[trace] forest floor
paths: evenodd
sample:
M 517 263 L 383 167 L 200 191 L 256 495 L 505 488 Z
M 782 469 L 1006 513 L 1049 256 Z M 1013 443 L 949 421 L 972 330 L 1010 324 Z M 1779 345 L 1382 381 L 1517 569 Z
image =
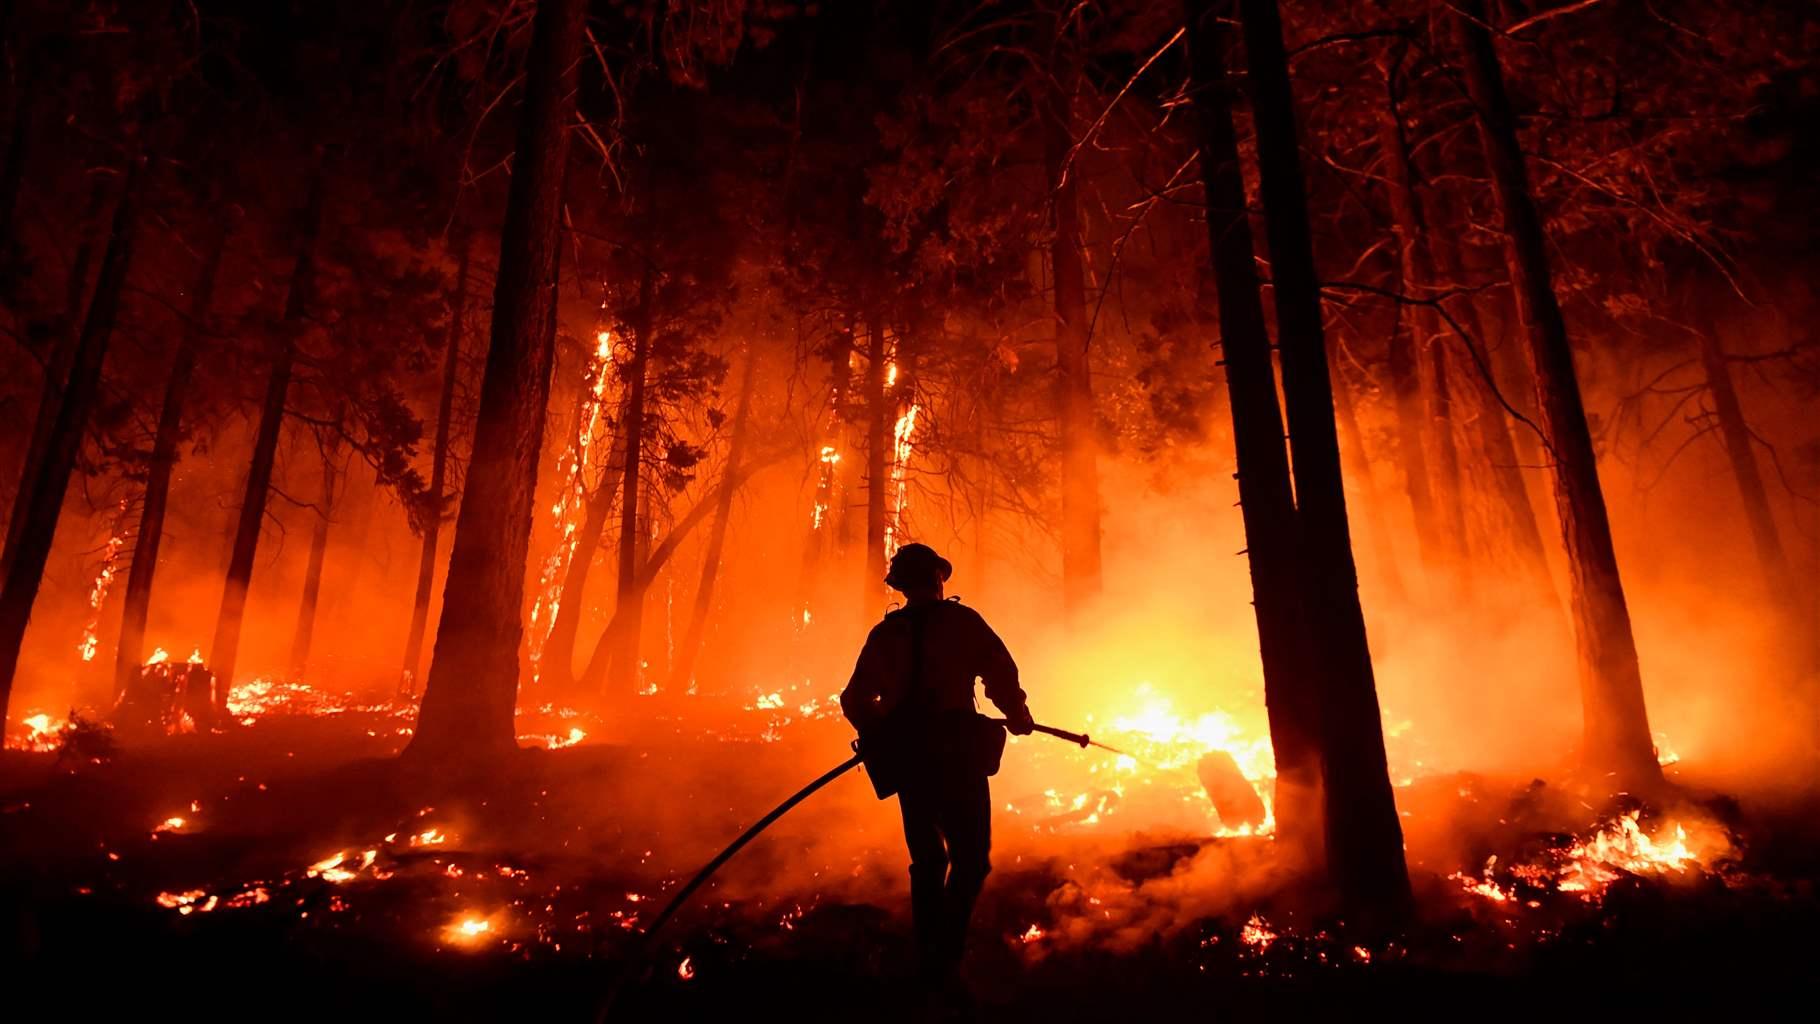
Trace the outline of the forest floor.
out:
M 837 729 L 806 730 L 769 742 L 711 738 L 657 722 L 638 739 L 528 752 L 486 779 L 424 778 L 399 765 L 397 721 L 381 713 L 270 720 L 222 736 L 172 738 L 75 766 L 52 755 L 6 751 L 0 768 L 0 1006 L 84 1019 L 150 1010 L 188 1020 L 260 1017 L 589 1020 L 622 978 L 615 1020 L 919 1019 L 896 813 L 855 776 L 838 781 L 754 843 L 649 946 L 637 930 L 677 886 L 750 821 L 842 756 Z M 1361 938 L 1318 914 L 1319 899 L 1283 882 L 1267 839 L 1031 828 L 1000 815 L 994 871 L 979 910 L 967 974 L 981 1020 L 1131 1021 L 1155 1017 L 1338 1012 L 1504 1016 L 1684 1011 L 1701 1002 L 1737 1009 L 1812 998 L 1820 943 L 1820 802 L 1809 796 L 1688 795 L 1680 809 L 1644 807 L 1623 852 L 1625 806 L 1597 807 L 1531 780 L 1449 776 L 1400 789 L 1421 920 L 1395 940 Z M 1597 835 L 1571 829 L 1596 819 L 1609 826 Z

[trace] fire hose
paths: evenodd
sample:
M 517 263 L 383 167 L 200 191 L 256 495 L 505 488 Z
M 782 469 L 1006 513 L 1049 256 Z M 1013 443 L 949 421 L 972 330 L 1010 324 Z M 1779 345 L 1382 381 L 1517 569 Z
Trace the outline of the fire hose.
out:
M 683 886 L 659 912 L 642 932 L 643 944 L 638 954 L 631 959 L 603 1003 L 598 1019 L 605 1021 L 625 983 L 634 972 L 641 970 L 655 936 L 689 898 L 721 867 L 773 823 L 815 793 L 862 763 L 856 740 L 854 754 L 805 786 L 757 821 L 712 859 Z M 1032 731 L 1072 742 L 1083 748 L 1093 746 L 1118 754 L 1126 752 L 1093 740 L 1085 733 L 1076 733 L 1036 723 Z M 997 724 L 1006 725 L 1005 719 L 989 719 Z

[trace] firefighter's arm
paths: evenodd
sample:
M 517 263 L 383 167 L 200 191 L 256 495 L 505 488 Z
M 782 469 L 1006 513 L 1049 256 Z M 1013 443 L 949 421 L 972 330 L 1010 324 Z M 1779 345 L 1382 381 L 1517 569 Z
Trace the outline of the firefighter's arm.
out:
M 1006 717 L 1008 731 L 1016 735 L 1028 735 L 1034 730 L 1034 720 L 1027 706 L 1027 696 L 1020 684 L 1018 667 L 1005 644 L 984 620 L 980 617 L 978 649 L 980 662 L 978 673 L 987 696 Z
M 875 628 L 869 636 L 858 658 L 849 682 L 839 697 L 844 716 L 858 730 L 865 730 L 878 721 L 889 711 L 891 695 L 887 693 L 891 679 L 890 667 L 879 630 Z

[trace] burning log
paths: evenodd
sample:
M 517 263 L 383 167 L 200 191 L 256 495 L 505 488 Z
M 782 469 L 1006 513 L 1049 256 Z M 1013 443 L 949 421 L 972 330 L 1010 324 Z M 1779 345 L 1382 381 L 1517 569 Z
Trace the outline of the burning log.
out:
M 1225 750 L 1215 749 L 1200 757 L 1196 767 L 1197 776 L 1214 807 L 1222 825 L 1233 831 L 1247 825 L 1255 832 L 1261 828 L 1267 816 L 1266 809 L 1255 788 L 1241 771 L 1232 755 Z

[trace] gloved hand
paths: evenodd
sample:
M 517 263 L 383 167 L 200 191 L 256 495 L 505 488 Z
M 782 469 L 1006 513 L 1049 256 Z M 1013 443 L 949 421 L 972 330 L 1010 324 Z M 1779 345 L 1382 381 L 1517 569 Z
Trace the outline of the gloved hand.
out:
M 1035 726 L 1034 718 L 1026 705 L 1006 714 L 1006 726 L 1009 733 L 1020 736 L 1029 735 L 1034 732 Z

